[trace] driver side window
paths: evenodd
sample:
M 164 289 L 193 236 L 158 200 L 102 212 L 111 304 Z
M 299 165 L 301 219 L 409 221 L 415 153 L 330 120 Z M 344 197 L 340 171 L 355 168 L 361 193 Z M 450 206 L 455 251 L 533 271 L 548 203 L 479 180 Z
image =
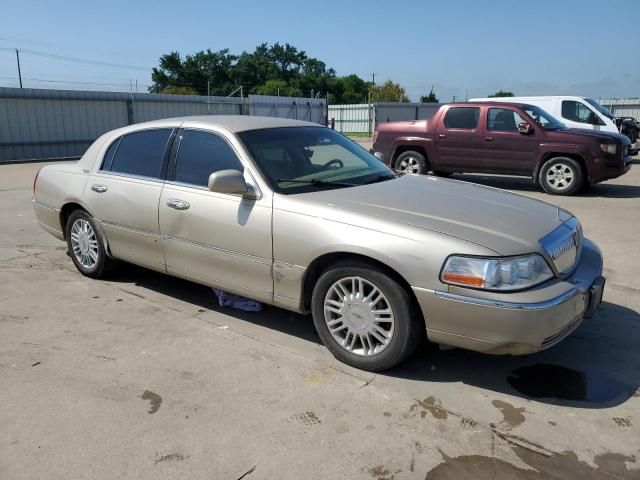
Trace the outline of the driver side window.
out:
M 603 124 L 597 115 L 589 108 L 581 102 L 565 100 L 562 103 L 562 116 L 567 119 L 575 122 L 596 125 L 601 125 Z
M 226 140 L 217 134 L 192 130 L 183 130 L 176 158 L 174 181 L 177 182 L 206 187 L 211 173 L 223 170 L 231 169 L 243 172 L 244 167 Z

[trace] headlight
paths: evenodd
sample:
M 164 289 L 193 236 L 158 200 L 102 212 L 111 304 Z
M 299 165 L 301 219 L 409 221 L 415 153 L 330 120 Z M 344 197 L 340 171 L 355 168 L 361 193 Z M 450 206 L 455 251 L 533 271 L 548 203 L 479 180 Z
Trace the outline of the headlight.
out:
M 615 154 L 617 150 L 617 146 L 616 144 L 608 143 L 603 143 L 599 145 L 601 149 L 604 153 L 613 154 Z
M 553 277 L 551 270 L 545 260 L 537 254 L 523 256 L 503 258 L 481 258 L 458 256 L 450 256 L 445 263 L 441 275 L 441 281 L 448 284 L 491 290 L 507 291 L 524 289 L 541 283 Z

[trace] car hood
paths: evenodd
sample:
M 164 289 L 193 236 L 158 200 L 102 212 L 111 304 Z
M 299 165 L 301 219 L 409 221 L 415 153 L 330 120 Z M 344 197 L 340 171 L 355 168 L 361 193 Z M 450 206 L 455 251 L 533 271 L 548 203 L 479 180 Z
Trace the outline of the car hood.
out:
M 554 140 L 563 140 L 568 142 L 575 143 L 576 137 L 577 136 L 593 138 L 603 142 L 611 142 L 611 140 L 616 140 L 622 143 L 623 145 L 629 143 L 629 139 L 625 136 L 618 133 L 610 132 L 581 129 L 568 128 L 568 129 L 549 131 L 549 133 L 553 134 Z
M 386 222 L 395 222 L 457 237 L 482 246 L 502 255 L 516 255 L 540 250 L 539 239 L 570 218 L 571 214 L 553 205 L 521 195 L 514 194 L 497 189 L 460 181 L 427 176 L 405 175 L 395 179 L 363 186 L 314 192 L 298 195 L 300 212 L 308 211 L 306 207 L 326 207 L 323 216 L 330 218 L 336 208 L 381 220 L 379 230 L 384 230 Z

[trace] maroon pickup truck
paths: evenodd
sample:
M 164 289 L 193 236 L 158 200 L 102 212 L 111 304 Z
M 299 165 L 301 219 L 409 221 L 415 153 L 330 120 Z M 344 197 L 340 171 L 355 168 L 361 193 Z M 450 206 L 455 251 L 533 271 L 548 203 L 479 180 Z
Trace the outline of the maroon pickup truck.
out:
M 509 103 L 469 103 L 453 103 L 444 105 L 428 120 L 404 122 L 379 123 L 376 127 L 372 152 L 392 167 L 402 172 L 426 174 L 430 171 L 437 175 L 446 176 L 452 173 L 483 173 L 530 176 L 549 194 L 570 195 L 584 186 L 621 176 L 631 168 L 630 143 L 627 137 L 613 133 L 569 129 L 542 109 L 532 105 Z

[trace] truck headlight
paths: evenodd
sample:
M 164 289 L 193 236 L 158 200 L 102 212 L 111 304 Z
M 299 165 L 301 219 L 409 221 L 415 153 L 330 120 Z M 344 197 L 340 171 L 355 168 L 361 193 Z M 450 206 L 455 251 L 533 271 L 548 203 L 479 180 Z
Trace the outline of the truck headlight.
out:
M 616 154 L 617 149 L 617 145 L 612 143 L 604 143 L 600 144 L 600 146 L 601 150 L 605 153 L 612 154 Z
M 541 283 L 553 277 L 553 274 L 544 258 L 537 254 L 526 255 L 526 256 L 495 258 L 485 258 L 458 256 L 451 256 L 446 260 L 441 273 L 441 281 L 448 284 L 490 290 L 508 291 L 524 289 Z

